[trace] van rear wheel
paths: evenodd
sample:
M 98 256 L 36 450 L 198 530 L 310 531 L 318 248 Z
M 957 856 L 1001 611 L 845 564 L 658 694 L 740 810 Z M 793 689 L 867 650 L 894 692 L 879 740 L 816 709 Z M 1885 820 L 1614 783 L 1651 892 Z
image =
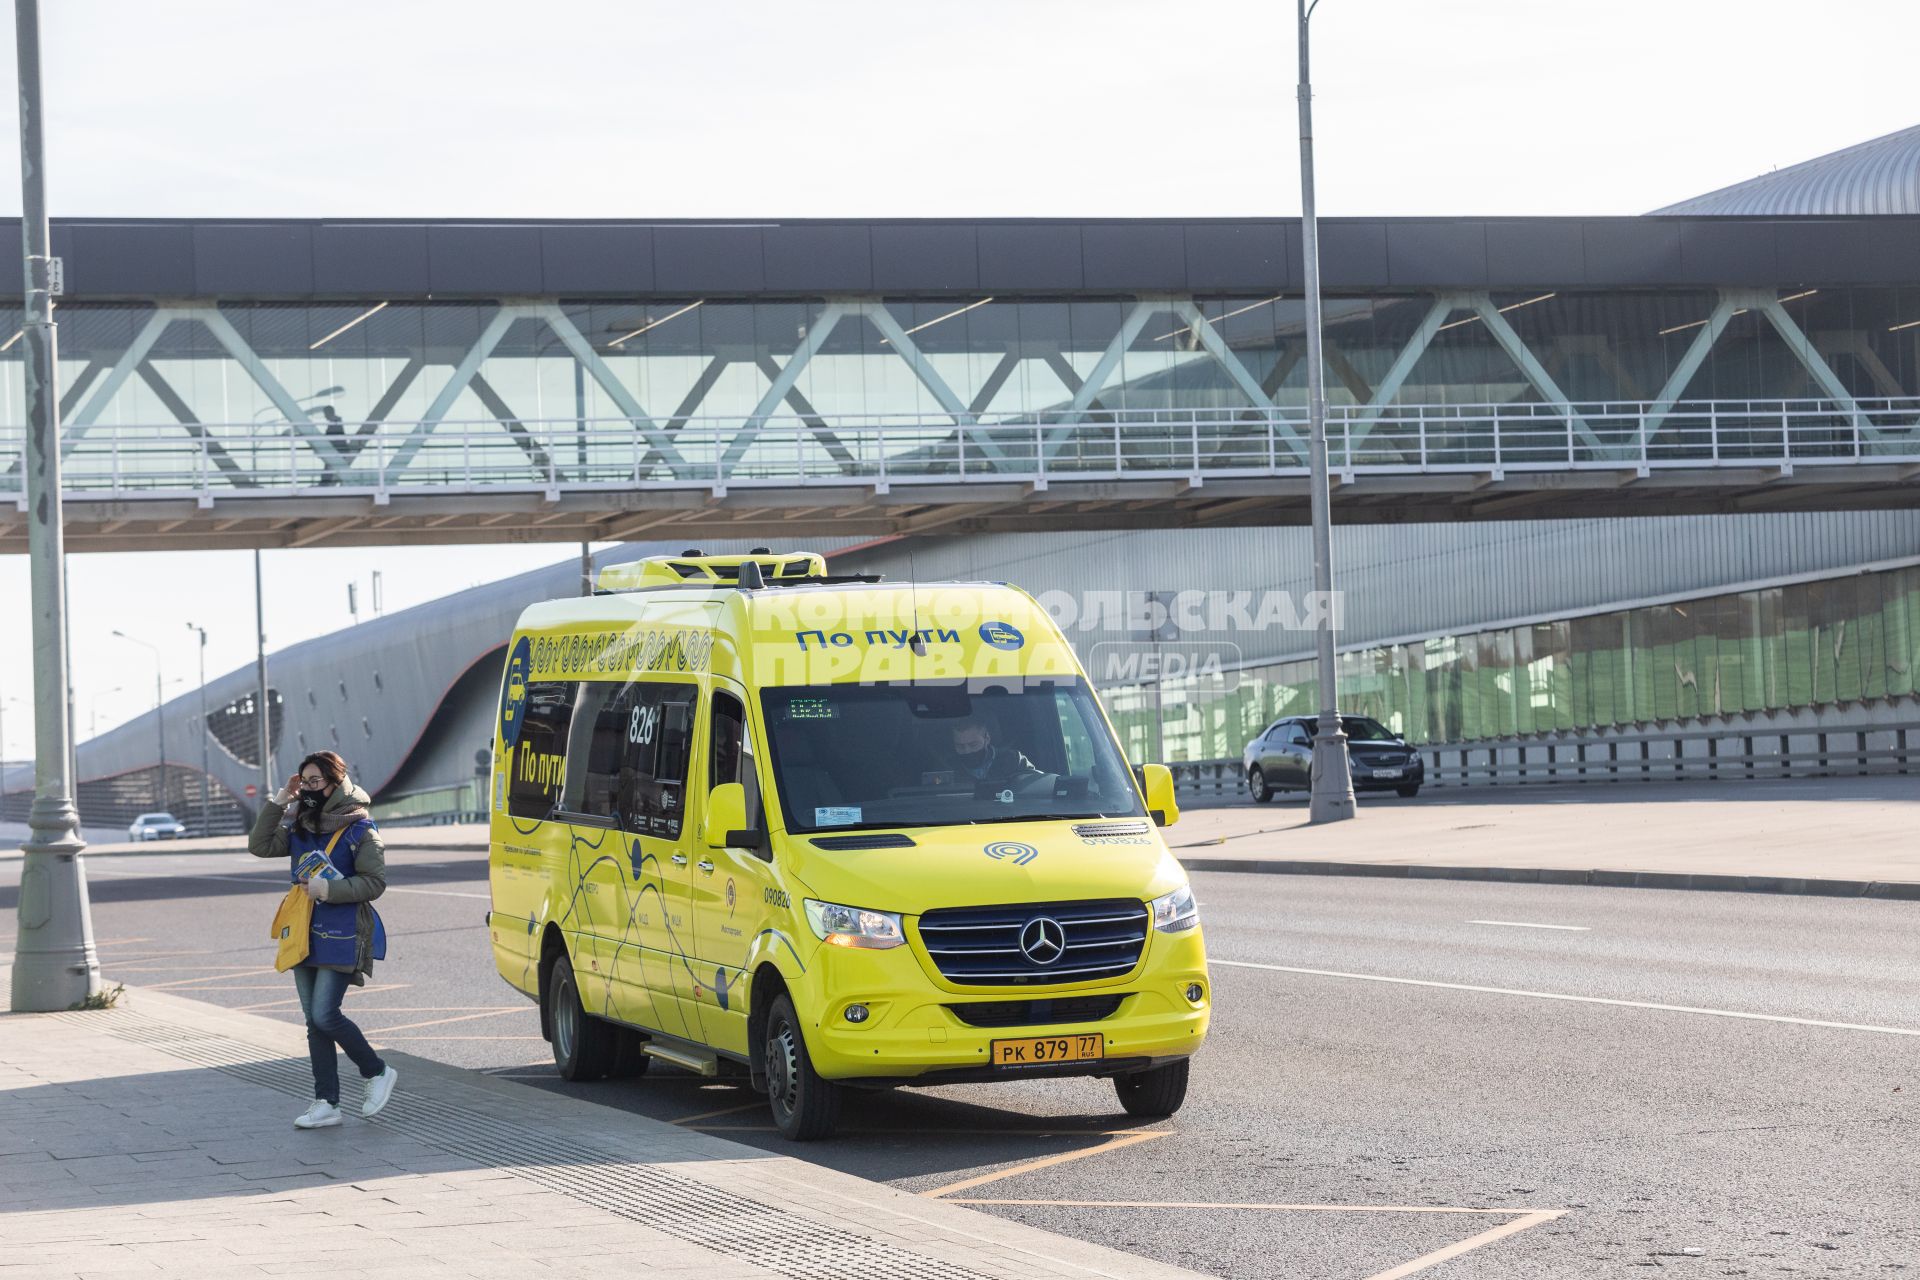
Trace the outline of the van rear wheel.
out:
M 769 1102 L 777 1126 L 784 1137 L 794 1141 L 811 1141 L 831 1136 L 836 1127 L 843 1092 L 841 1087 L 821 1077 L 811 1063 L 798 1018 L 789 994 L 781 993 L 770 1007 L 765 1039 L 764 1065 Z
M 603 1079 L 613 1068 L 618 1047 L 617 1028 L 587 1013 L 584 1009 L 570 959 L 563 954 L 556 959 L 550 971 L 546 989 L 552 1052 L 558 1074 L 568 1081 L 585 1082 Z
M 1175 1062 L 1142 1071 L 1115 1077 L 1113 1082 L 1120 1104 L 1127 1114 L 1138 1117 L 1166 1117 L 1178 1112 L 1184 1101 L 1189 1081 L 1190 1059 L 1182 1059 Z

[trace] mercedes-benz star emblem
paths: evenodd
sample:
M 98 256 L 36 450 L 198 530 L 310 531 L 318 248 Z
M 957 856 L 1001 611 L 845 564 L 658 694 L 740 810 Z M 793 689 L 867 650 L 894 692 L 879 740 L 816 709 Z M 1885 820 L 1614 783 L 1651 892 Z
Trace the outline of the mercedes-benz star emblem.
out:
M 1023 954 L 1036 965 L 1048 965 L 1058 960 L 1064 953 L 1066 941 L 1063 927 L 1055 920 L 1045 917 L 1036 917 L 1028 922 L 1020 936 L 1020 944 Z

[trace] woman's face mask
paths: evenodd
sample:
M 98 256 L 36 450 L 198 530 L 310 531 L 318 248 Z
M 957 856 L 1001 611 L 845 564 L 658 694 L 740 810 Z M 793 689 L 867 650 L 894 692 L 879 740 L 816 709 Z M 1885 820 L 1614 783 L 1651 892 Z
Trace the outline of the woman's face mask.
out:
M 309 812 L 318 812 L 326 802 L 327 790 L 323 787 L 310 789 L 303 788 L 299 798 L 299 802 L 303 810 Z

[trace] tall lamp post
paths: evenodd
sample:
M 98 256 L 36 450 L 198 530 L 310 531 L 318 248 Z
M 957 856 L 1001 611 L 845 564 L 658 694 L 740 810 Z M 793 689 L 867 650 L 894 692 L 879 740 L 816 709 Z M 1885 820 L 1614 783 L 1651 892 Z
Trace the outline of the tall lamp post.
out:
M 203 838 L 211 834 L 210 823 L 210 734 L 207 720 L 205 654 L 208 636 L 206 630 L 188 621 L 187 628 L 197 633 L 199 640 L 199 711 L 202 764 L 200 783 L 200 833 Z
M 136 638 L 116 628 L 111 635 L 148 648 L 153 652 L 155 660 L 155 714 L 158 745 L 158 797 L 155 808 L 161 810 L 169 809 L 167 797 L 167 773 L 165 743 L 165 724 L 162 712 L 164 700 L 163 689 L 162 657 L 160 648 L 153 643 Z
M 40 36 L 37 0 L 15 0 L 22 185 L 22 228 L 25 285 L 22 370 L 27 428 L 23 462 L 28 532 L 35 733 L 35 787 L 21 877 L 10 1007 L 23 1013 L 66 1010 L 99 993 L 100 977 L 81 853 L 85 847 L 72 794 L 71 722 L 67 666 L 60 424 L 53 300 L 54 267 L 46 202 L 40 83 Z
M 266 640 L 264 619 L 263 573 L 261 553 L 257 548 L 253 554 L 256 601 L 257 656 L 256 667 L 257 688 L 256 721 L 258 764 L 260 772 L 258 795 L 262 804 L 276 792 L 273 782 L 272 740 L 270 718 Z
M 1314 740 L 1310 800 L 1310 823 L 1325 823 L 1353 818 L 1356 810 L 1346 739 L 1339 715 L 1330 520 L 1330 496 L 1320 287 L 1312 141 L 1309 59 L 1309 19 L 1319 0 L 1298 0 L 1299 102 L 1303 264 L 1305 292 L 1311 478 L 1310 485 L 1314 589 L 1323 607 L 1316 637 L 1321 708 Z

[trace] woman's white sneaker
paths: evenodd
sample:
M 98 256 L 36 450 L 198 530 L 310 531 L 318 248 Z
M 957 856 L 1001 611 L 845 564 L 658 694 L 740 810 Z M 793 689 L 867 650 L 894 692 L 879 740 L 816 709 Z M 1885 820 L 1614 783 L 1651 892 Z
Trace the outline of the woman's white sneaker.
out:
M 386 1065 L 381 1074 L 366 1081 L 366 1093 L 360 1114 L 365 1118 L 371 1118 L 380 1112 L 388 1102 L 397 1082 L 397 1073 L 393 1067 Z
M 308 1129 L 337 1126 L 341 1124 L 343 1119 L 342 1113 L 336 1105 L 322 1100 L 315 1100 L 306 1112 L 294 1120 L 295 1128 Z

